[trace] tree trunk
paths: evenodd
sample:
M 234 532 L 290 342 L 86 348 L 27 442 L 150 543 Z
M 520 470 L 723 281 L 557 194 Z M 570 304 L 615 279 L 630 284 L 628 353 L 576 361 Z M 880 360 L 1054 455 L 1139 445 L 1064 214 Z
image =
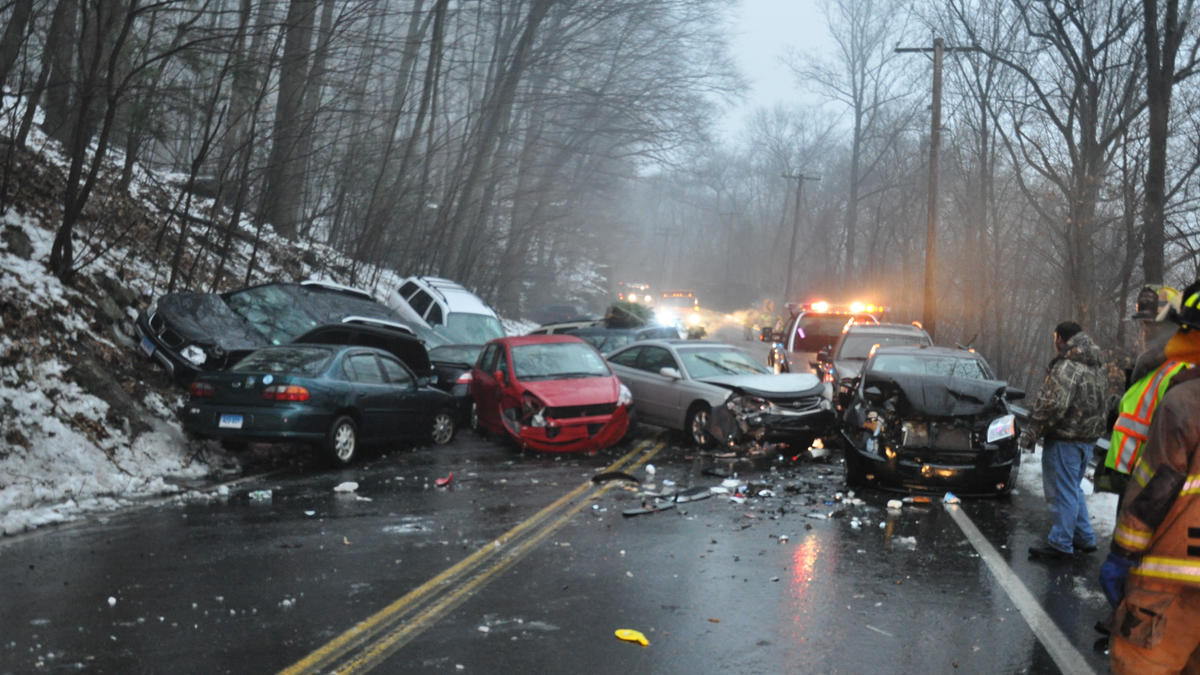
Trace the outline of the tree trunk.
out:
M 1145 181 L 1144 212 L 1143 268 L 1146 283 L 1160 284 L 1164 282 L 1165 238 L 1164 210 L 1166 199 L 1165 178 L 1170 104 L 1175 77 L 1176 55 L 1184 34 L 1178 20 L 1178 0 L 1166 0 L 1165 22 L 1160 37 L 1157 0 L 1143 0 L 1144 20 L 1144 36 L 1147 65 L 1148 159 Z
M 33 0 L 16 0 L 13 5 L 13 11 L 9 18 L 9 22 L 0 38 L 0 88 L 6 83 L 8 76 L 16 62 L 22 46 L 26 39 L 26 33 L 33 8 Z
M 60 0 L 55 12 L 55 20 L 59 20 L 57 26 L 52 25 L 44 58 L 50 63 L 49 75 L 45 88 L 44 119 L 41 127 L 47 135 L 60 141 L 65 147 L 71 138 L 70 122 L 73 106 L 78 104 L 72 97 L 74 66 L 74 51 L 79 11 L 78 0 Z

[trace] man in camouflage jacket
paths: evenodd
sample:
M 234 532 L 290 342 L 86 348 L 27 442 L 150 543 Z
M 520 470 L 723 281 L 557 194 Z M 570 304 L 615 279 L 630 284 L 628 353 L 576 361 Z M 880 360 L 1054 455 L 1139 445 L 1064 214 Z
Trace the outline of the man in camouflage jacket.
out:
M 1059 354 L 1050 364 L 1048 375 L 1038 395 L 1029 424 L 1022 435 L 1020 443 L 1023 448 L 1032 449 L 1039 438 L 1044 438 L 1042 461 L 1044 492 L 1055 520 L 1046 543 L 1029 549 L 1031 556 L 1044 559 L 1069 558 L 1075 551 L 1091 552 L 1096 550 L 1096 537 L 1091 525 L 1081 485 L 1094 441 L 1106 433 L 1104 398 L 1107 384 L 1101 351 L 1076 322 L 1064 322 L 1055 328 L 1055 344 Z

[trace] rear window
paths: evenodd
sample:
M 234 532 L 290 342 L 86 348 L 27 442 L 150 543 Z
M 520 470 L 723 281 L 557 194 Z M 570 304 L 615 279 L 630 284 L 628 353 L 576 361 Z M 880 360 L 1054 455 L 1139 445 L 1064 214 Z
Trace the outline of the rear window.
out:
M 259 350 L 249 355 L 229 369 L 233 372 L 258 372 L 291 375 L 315 376 L 323 372 L 333 354 L 332 350 L 315 347 L 283 347 Z

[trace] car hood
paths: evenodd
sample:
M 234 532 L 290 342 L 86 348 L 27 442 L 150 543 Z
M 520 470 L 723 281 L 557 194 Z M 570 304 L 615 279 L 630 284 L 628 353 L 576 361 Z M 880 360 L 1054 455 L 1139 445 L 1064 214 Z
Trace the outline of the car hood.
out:
M 861 360 L 841 360 L 834 363 L 834 374 L 837 380 L 853 379 L 860 375 L 865 362 Z
M 869 372 L 864 379 L 864 387 L 878 386 L 887 398 L 897 393 L 896 410 L 901 417 L 911 415 L 968 417 L 986 414 L 1004 414 L 1006 410 L 1003 396 L 1008 383 L 1001 381 L 968 379 L 949 377 Z
M 619 382 L 614 376 L 568 379 L 522 382 L 525 390 L 535 396 L 549 407 L 568 407 L 609 403 L 617 401 Z
M 779 374 L 728 375 L 700 378 L 699 381 L 724 387 L 744 393 L 765 398 L 776 397 L 781 395 L 796 396 L 808 396 L 820 394 L 825 388 L 817 376 L 807 373 L 786 373 Z
M 187 341 L 205 346 L 217 347 L 227 352 L 254 350 L 267 345 L 265 338 L 246 322 L 244 318 L 233 311 L 220 296 L 213 294 L 185 292 L 164 295 L 158 298 L 156 314 L 169 324 L 170 328 Z

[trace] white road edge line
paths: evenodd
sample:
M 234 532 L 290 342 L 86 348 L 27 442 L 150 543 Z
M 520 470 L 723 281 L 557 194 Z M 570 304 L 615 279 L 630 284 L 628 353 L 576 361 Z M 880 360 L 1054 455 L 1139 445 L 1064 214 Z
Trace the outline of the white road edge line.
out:
M 946 509 L 987 565 L 1029 626 L 1063 673 L 1074 675 L 1097 675 L 1080 653 L 1052 620 L 1000 555 L 957 504 L 946 504 Z

